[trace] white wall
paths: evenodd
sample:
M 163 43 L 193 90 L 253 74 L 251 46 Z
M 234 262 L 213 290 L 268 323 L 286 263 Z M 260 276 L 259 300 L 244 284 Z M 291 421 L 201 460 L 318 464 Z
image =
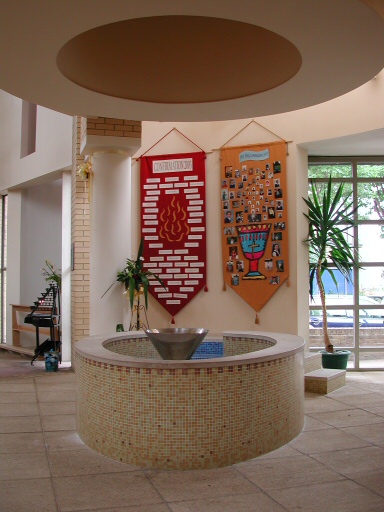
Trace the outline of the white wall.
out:
M 41 182 L 45 179 L 52 180 L 52 173 L 56 173 L 71 166 L 72 152 L 72 117 L 61 114 L 39 106 L 37 108 L 36 145 L 36 152 L 20 159 L 21 139 L 22 101 L 0 90 L 0 111 L 2 115 L 2 121 L 0 125 L 0 191 L 5 191 L 13 187 L 17 187 L 37 179 Z
M 129 311 L 122 287 L 115 283 L 117 271 L 122 269 L 125 265 L 126 258 L 131 256 L 131 227 L 132 223 L 131 202 L 131 160 L 128 155 L 112 154 L 97 154 L 92 157 L 94 175 L 93 182 L 93 190 L 90 208 L 91 244 L 90 271 L 90 334 L 99 334 L 109 332 L 114 332 L 118 323 L 129 322 L 125 320 L 125 315 L 129 315 Z
M 303 286 L 303 274 L 297 275 L 296 262 L 302 258 L 306 263 L 306 250 L 301 248 L 296 240 L 305 238 L 305 227 L 296 204 L 307 191 L 307 179 L 300 176 L 306 176 L 307 169 L 301 159 L 303 151 L 291 145 L 287 159 L 288 177 L 289 224 L 291 273 L 288 286 L 284 284 L 258 314 L 260 324 L 255 324 L 255 311 L 228 286 L 223 291 L 223 275 L 221 251 L 221 209 L 220 146 L 235 135 L 228 145 L 241 145 L 279 140 L 277 137 L 255 123 L 251 123 L 246 129 L 237 134 L 241 128 L 233 129 L 232 123 L 214 123 L 177 124 L 178 129 L 199 146 L 207 151 L 206 168 L 207 259 L 208 292 L 202 291 L 175 316 L 176 327 L 206 327 L 213 333 L 234 329 L 251 330 L 264 330 L 296 334 L 305 326 L 302 335 L 307 336 L 308 322 L 299 326 L 299 316 L 296 306 L 299 287 Z M 199 150 L 175 131 L 174 131 L 146 155 Z M 148 318 L 151 328 L 166 327 L 171 326 L 171 316 L 150 295 L 149 299 Z M 148 138 L 161 137 L 173 128 L 171 124 L 143 123 L 143 140 L 147 143 Z M 140 224 L 139 210 L 140 206 L 138 199 L 140 176 L 139 162 L 133 161 L 132 172 L 133 210 L 138 215 L 136 226 Z M 135 234 L 134 247 L 138 248 L 139 236 L 138 229 Z M 250 120 L 241 120 L 241 127 L 246 127 Z M 305 294 L 307 299 L 306 277 L 304 274 Z M 147 145 L 153 145 L 152 139 Z
M 46 259 L 53 261 L 57 266 L 61 267 L 62 231 L 62 184 L 61 177 L 64 170 L 70 168 L 72 163 L 72 117 L 57 113 L 41 107 L 37 107 L 36 135 L 36 151 L 21 159 L 22 109 L 22 100 L 0 90 L 0 111 L 2 115 L 0 126 L 0 193 L 8 193 L 8 224 L 7 228 L 8 248 L 7 277 L 7 342 L 12 343 L 11 303 L 30 305 L 45 288 L 45 282 L 40 273 Z
M 41 270 L 45 265 L 46 259 L 52 262 L 56 267 L 61 269 L 62 265 L 61 259 L 62 239 L 62 179 L 53 182 L 23 190 L 22 197 L 21 236 L 21 267 L 20 300 L 22 304 L 33 304 L 39 294 L 44 291 L 47 285 Z
M 22 196 L 21 191 L 16 191 L 9 192 L 8 199 L 8 212 L 7 235 L 7 272 L 6 295 L 7 302 L 6 317 L 6 338 L 7 342 L 12 342 L 12 319 L 11 304 L 20 305 L 20 283 L 22 278 L 20 270 L 21 267 L 20 262 L 21 255 L 20 250 L 21 228 L 21 214 Z M 8 235 L 12 232 L 12 236 Z
M 63 172 L 62 181 L 62 227 L 61 231 L 62 235 L 61 244 L 61 262 L 62 276 L 61 299 L 61 319 L 62 353 L 62 359 L 65 363 L 71 360 L 71 231 L 71 208 L 72 204 L 71 195 L 72 190 L 71 171 Z

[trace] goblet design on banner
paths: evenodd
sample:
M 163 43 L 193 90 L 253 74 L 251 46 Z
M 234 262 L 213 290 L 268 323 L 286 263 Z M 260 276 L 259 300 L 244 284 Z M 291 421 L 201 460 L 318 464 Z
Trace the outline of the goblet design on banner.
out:
M 259 260 L 263 257 L 265 250 L 271 226 L 270 222 L 263 224 L 256 224 L 237 226 L 242 250 L 245 256 L 249 261 L 249 272 L 243 276 L 243 280 L 260 279 L 266 279 L 266 276 L 259 272 L 258 268 L 259 266 Z

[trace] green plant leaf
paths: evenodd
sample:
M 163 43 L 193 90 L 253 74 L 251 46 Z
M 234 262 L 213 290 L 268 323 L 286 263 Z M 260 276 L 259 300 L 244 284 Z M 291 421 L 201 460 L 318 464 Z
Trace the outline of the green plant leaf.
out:
M 133 309 L 134 303 L 134 297 L 136 286 L 136 281 L 134 277 L 130 277 L 129 280 L 128 285 L 129 295 L 130 305 L 131 309 Z
M 309 290 L 310 296 L 313 300 L 314 283 L 317 282 L 320 291 L 323 309 L 325 306 L 325 295 L 320 281 L 325 271 L 329 274 L 337 287 L 337 282 L 334 272 L 335 267 L 349 282 L 351 278 L 351 269 L 360 267 L 353 249 L 349 245 L 346 235 L 351 236 L 349 232 L 350 228 L 355 226 L 354 215 L 358 208 L 351 199 L 351 193 L 344 196 L 344 183 L 340 183 L 334 191 L 332 177 L 330 177 L 325 188 L 321 194 L 312 180 L 311 184 L 310 196 L 303 199 L 309 211 L 303 213 L 308 222 L 308 236 L 303 242 L 309 246 Z M 324 323 L 326 328 L 326 317 Z

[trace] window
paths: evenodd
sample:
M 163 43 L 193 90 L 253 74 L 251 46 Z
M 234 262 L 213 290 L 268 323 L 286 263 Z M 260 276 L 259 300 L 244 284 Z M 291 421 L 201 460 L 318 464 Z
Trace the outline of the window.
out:
M 332 279 L 325 279 L 324 284 L 326 289 L 330 339 L 336 348 L 347 348 L 353 352 L 348 368 L 363 370 L 384 369 L 384 157 L 352 157 L 348 158 L 314 157 L 309 159 L 309 178 L 320 187 L 327 182 L 328 177 L 332 176 L 336 188 L 340 182 L 345 183 L 344 190 L 346 194 L 352 192 L 353 203 L 361 205 L 355 215 L 356 226 L 348 232 L 350 243 L 357 252 L 361 268 L 353 270 L 350 284 L 344 278 L 336 274 L 338 286 L 333 283 Z M 310 301 L 310 349 L 315 350 L 323 348 L 322 335 L 322 322 L 319 297 L 315 297 L 315 302 Z
M 5 344 L 6 328 L 6 276 L 7 254 L 7 200 L 8 198 L 5 194 L 1 196 L 0 215 L 0 235 L 1 239 L 0 260 L 0 342 Z

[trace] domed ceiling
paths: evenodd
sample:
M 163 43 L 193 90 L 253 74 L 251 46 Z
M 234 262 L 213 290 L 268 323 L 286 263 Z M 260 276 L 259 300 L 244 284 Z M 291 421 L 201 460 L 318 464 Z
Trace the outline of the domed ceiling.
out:
M 87 0 L 56 2 L 49 0 L 3 2 L 0 20 L 0 88 L 16 96 L 69 115 L 100 116 L 159 121 L 206 121 L 255 117 L 296 110 L 326 101 L 355 89 L 375 76 L 384 66 L 384 21 L 380 14 L 380 3 L 375 0 L 271 0 L 267 2 L 256 0 L 183 0 L 173 1 L 144 0 Z

